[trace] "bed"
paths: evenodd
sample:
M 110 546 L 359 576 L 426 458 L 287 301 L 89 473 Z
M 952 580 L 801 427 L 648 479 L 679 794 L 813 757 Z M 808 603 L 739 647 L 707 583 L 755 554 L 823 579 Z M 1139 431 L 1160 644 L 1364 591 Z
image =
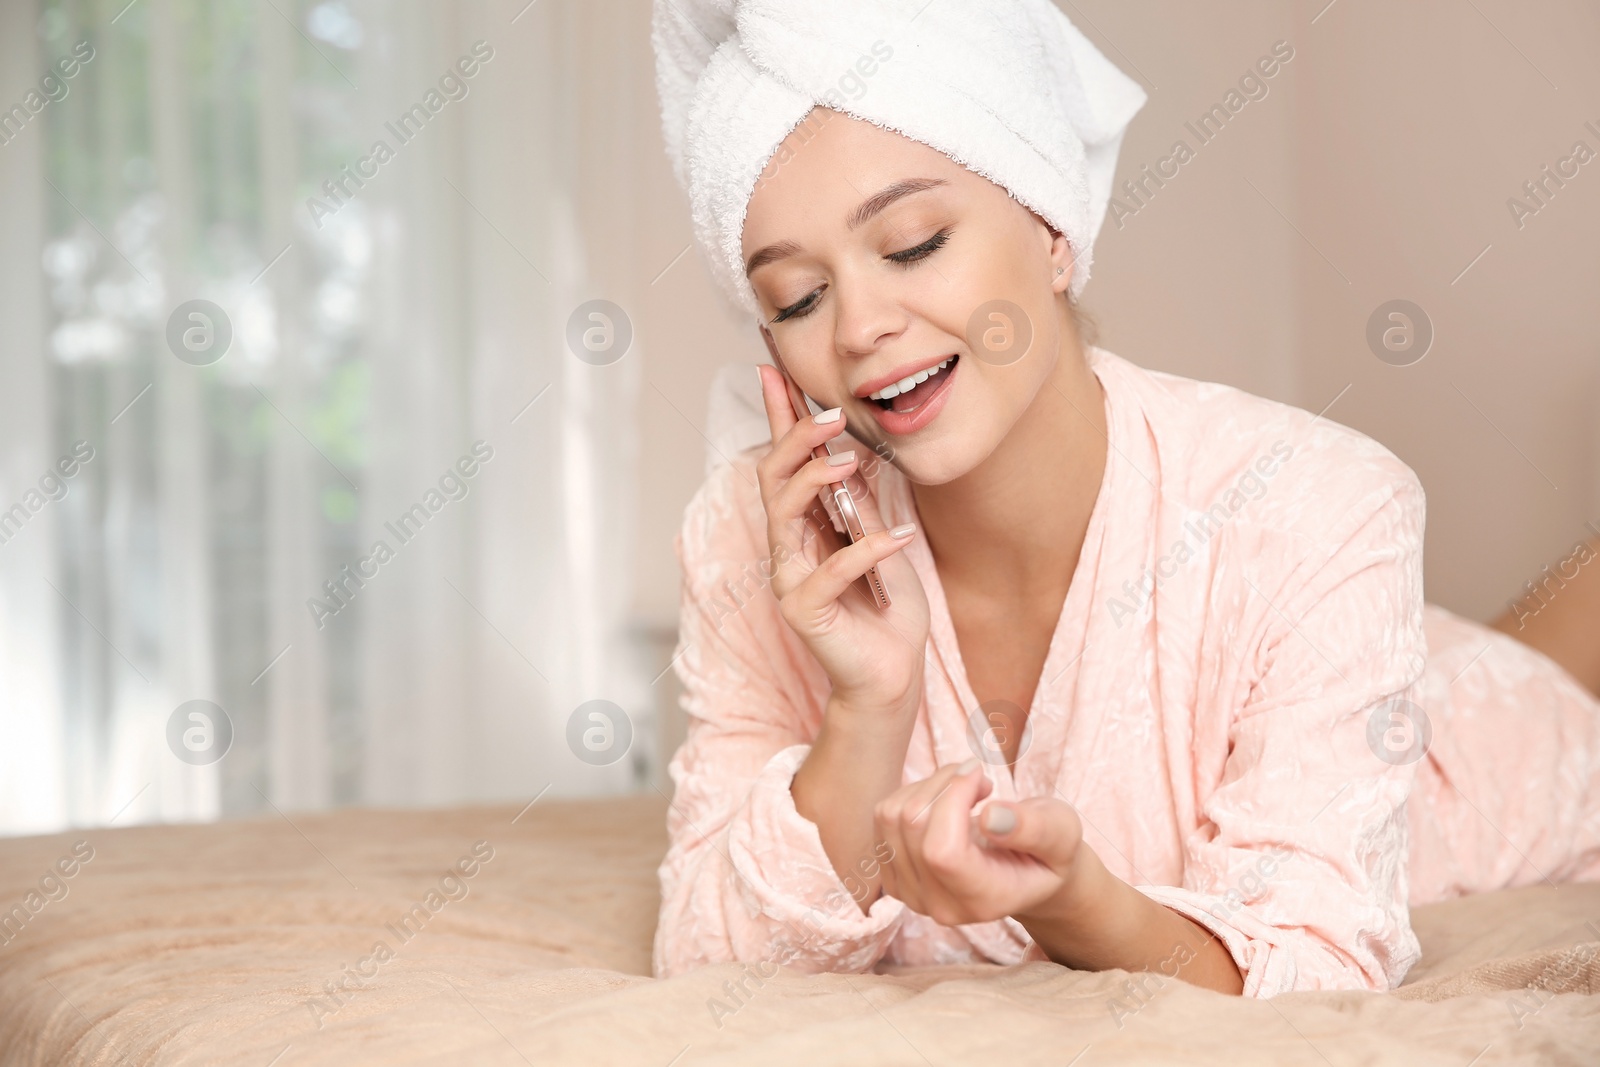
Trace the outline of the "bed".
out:
M 648 976 L 658 897 L 654 871 L 665 848 L 663 799 L 653 794 L 615 799 L 429 811 L 353 810 L 214 824 L 95 829 L 0 843 L 0 1064 L 245 1064 L 274 1067 L 320 1064 L 637 1064 L 673 1067 L 716 1064 L 1039 1064 L 1152 1063 L 1337 1065 L 1380 1062 L 1482 1067 L 1503 1062 L 1597 1063 L 1600 1052 L 1600 885 L 1541 886 L 1450 901 L 1414 911 L 1424 958 L 1396 993 L 1295 993 L 1264 1002 L 1229 998 L 1150 975 L 1076 972 L 1050 964 L 905 969 L 886 974 L 801 976 L 782 969 L 723 964 L 663 981 Z

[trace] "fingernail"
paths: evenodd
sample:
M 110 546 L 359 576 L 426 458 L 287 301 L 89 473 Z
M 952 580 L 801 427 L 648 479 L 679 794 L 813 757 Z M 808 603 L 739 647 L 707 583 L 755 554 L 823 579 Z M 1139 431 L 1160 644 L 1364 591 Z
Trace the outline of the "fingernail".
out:
M 814 416 L 814 421 L 818 424 L 830 424 L 837 421 L 840 417 L 842 412 L 842 407 L 835 407 L 826 410 Z
M 916 527 L 916 523 L 905 523 L 892 528 L 888 531 L 893 538 L 898 539 L 903 539 L 911 536 L 915 531 Z
M 960 777 L 969 774 L 979 766 L 979 760 L 975 757 L 967 760 L 958 767 L 957 773 Z
M 843 466 L 853 461 L 856 457 L 855 451 L 848 451 L 837 454 L 830 454 L 826 460 L 827 465 L 834 466 Z
M 1015 828 L 1017 820 L 1014 811 L 1009 808 L 992 806 L 986 810 L 984 818 L 985 828 L 988 832 L 999 835 L 1007 834 Z

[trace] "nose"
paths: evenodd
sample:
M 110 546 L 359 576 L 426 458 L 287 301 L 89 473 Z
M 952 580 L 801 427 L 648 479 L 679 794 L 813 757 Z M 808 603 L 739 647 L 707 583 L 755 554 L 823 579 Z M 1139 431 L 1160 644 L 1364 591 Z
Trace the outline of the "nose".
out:
M 867 356 L 877 351 L 905 331 L 908 324 L 908 314 L 881 279 L 857 276 L 837 279 L 835 289 L 836 311 L 836 346 L 841 353 L 851 356 Z

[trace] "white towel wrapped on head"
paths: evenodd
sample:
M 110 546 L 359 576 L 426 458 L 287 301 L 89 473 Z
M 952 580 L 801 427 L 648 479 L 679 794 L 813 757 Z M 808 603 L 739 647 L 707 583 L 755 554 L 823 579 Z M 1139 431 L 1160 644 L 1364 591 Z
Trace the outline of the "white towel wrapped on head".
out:
M 1069 292 L 1076 298 L 1089 277 L 1093 246 L 1110 198 L 1116 161 L 1125 127 L 1148 98 L 1140 86 L 1109 62 L 1049 0 L 655 0 L 652 33 L 666 147 L 679 180 L 689 195 L 695 236 L 718 282 L 738 306 L 756 315 L 760 307 L 743 270 L 742 229 L 749 197 L 777 147 L 816 105 L 826 106 L 927 144 L 994 182 L 1067 236 L 1076 260 Z

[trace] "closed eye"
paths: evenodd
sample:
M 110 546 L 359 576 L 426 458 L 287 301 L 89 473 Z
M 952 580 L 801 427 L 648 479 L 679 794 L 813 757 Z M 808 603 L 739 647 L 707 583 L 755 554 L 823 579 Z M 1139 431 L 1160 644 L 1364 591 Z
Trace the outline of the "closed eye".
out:
M 822 287 L 818 287 L 800 301 L 787 307 L 780 309 L 779 313 L 770 321 L 774 323 L 782 322 L 792 318 L 804 317 L 812 310 L 822 291 Z
M 947 242 L 953 231 L 948 228 L 936 233 L 926 241 L 907 249 L 887 254 L 883 257 L 903 267 L 909 267 L 931 255 Z M 770 322 L 775 323 L 807 316 L 815 307 L 825 285 L 807 294 L 803 299 L 780 310 Z
M 953 232 L 949 228 L 940 231 L 921 244 L 898 252 L 887 254 L 885 258 L 902 265 L 909 265 L 927 257 L 944 245 Z

